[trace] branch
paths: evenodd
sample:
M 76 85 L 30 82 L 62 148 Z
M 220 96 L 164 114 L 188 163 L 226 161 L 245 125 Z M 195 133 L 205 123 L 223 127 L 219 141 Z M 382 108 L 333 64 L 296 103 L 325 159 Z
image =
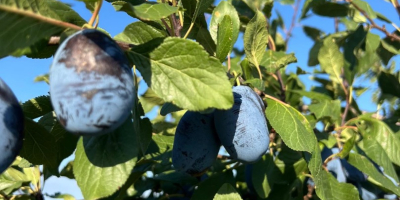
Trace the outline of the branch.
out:
M 393 33 L 389 33 L 384 25 L 382 27 L 378 26 L 372 18 L 362 9 L 356 4 L 351 1 L 353 0 L 346 0 L 346 2 L 347 2 L 354 6 L 363 16 L 367 18 L 367 19 L 370 23 L 371 24 L 371 28 L 374 28 L 379 30 L 384 33 L 385 33 L 385 35 L 393 40 L 400 42 L 400 37 L 397 35 Z M 397 3 L 397 0 L 396 1 Z
M 287 49 L 288 42 L 292 35 L 292 32 L 295 25 L 296 15 L 297 17 L 298 9 L 299 9 L 301 0 L 297 0 L 296 3 L 296 5 L 294 7 L 294 12 L 292 17 L 291 24 L 287 32 L 286 33 L 285 46 Z

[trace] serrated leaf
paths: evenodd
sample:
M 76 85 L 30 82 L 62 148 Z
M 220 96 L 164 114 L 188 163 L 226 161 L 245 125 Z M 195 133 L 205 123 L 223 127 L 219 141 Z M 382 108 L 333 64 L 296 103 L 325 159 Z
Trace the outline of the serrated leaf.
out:
M 116 40 L 121 41 L 137 45 L 145 43 L 153 39 L 158 38 L 162 38 L 167 36 L 166 32 L 163 30 L 158 29 L 143 22 L 140 21 L 132 23 L 125 27 L 124 32 L 120 33 L 113 38 Z
M 338 46 L 334 41 L 333 37 L 326 37 L 328 38 L 324 39 L 323 45 L 320 49 L 318 53 L 318 60 L 320 64 L 322 70 L 329 74 L 332 81 L 339 82 L 341 81 L 341 70 L 344 64 L 344 57 L 342 53 L 340 51 Z
M 224 183 L 219 189 L 217 192 L 217 194 L 215 195 L 213 200 L 242 200 L 241 196 L 239 194 L 232 185 L 228 183 Z
M 361 133 L 363 133 L 364 137 L 370 137 L 377 141 L 384 150 L 392 162 L 400 166 L 400 155 L 397 150 L 400 149 L 400 140 L 393 132 L 384 122 L 368 116 L 362 116 L 358 117 L 355 121 L 360 123 L 356 125 L 358 126 Z
M 176 13 L 178 11 L 178 7 L 174 7 L 169 5 L 165 3 L 159 3 L 149 2 L 141 4 L 136 6 L 132 6 L 130 3 L 122 1 L 116 1 L 112 3 L 116 11 L 123 11 L 130 15 L 130 16 L 143 20 L 152 21 L 161 19 L 167 17 L 172 14 Z
M 376 140 L 369 136 L 363 138 L 361 147 L 367 156 L 376 163 L 383 168 L 384 173 L 391 177 L 398 183 L 399 183 L 399 179 L 397 174 L 396 173 L 393 165 L 385 151 L 379 144 Z
M 286 145 L 292 149 L 299 151 L 305 151 L 310 152 L 314 151 L 314 147 L 316 143 L 316 139 L 314 134 L 306 118 L 294 108 L 286 104 L 271 99 L 267 99 L 267 108 L 265 112 L 268 120 L 272 126 L 276 131 L 282 138 Z
M 285 52 L 279 51 L 278 52 L 276 51 L 268 50 L 264 52 L 262 58 L 260 62 L 260 65 L 265 67 L 267 72 L 275 73 L 278 70 L 282 68 L 283 68 L 289 64 L 297 62 L 297 58 L 295 57 L 294 53 L 286 54 Z
M 218 41 L 217 39 L 218 31 L 218 27 L 221 22 L 222 22 L 223 18 L 227 15 L 230 17 L 232 25 L 231 24 L 232 30 L 232 36 L 231 40 L 233 44 L 235 43 L 237 39 L 239 34 L 240 22 L 238 14 L 236 10 L 229 2 L 225 1 L 221 1 L 216 8 L 214 8 L 211 19 L 209 29 L 210 34 L 215 43 L 219 42 Z
M 0 58 L 9 55 L 18 49 L 27 47 L 33 44 L 43 38 L 51 36 L 64 30 L 64 28 L 59 24 L 57 20 L 49 17 L 58 17 L 53 11 L 47 11 L 51 8 L 48 8 L 45 1 L 37 1 L 30 3 L 23 1 L 27 3 L 14 1 L 0 2 L 0 24 L 4 27 L 0 36 L 0 43 L 2 44 L 0 48 Z M 19 7 L 22 3 L 25 7 Z
M 341 112 L 341 109 L 340 100 L 321 100 L 317 103 L 314 103 L 309 105 L 309 107 L 310 111 L 314 113 L 316 115 L 317 119 L 321 119 L 323 117 L 329 117 L 334 121 L 335 121 L 339 120 Z
M 28 118 L 34 119 L 38 117 L 42 116 L 52 111 L 53 111 L 52 105 L 50 100 L 50 96 L 38 96 L 38 97 L 31 99 L 27 101 L 22 104 L 22 108 L 24 113 L 24 116 Z
M 52 150 L 54 151 L 53 152 L 57 154 L 56 165 L 54 166 L 45 164 L 45 167 L 47 167 L 53 175 L 59 176 L 58 170 L 59 166 L 63 160 L 72 154 L 76 148 L 77 142 L 79 138 L 78 136 L 72 134 L 67 132 L 64 127 L 60 124 L 56 118 L 56 114 L 54 112 L 50 112 L 42 117 L 39 121 L 39 124 L 43 125 L 49 132 L 49 133 L 55 137 L 56 148 Z
M 137 142 L 131 118 L 128 118 L 123 125 L 113 132 L 109 134 L 99 136 L 87 137 L 82 137 L 78 143 L 74 163 L 74 175 L 85 199 L 97 199 L 111 195 L 121 187 L 128 178 L 132 170 L 136 163 L 138 153 Z
M 204 181 L 200 183 L 200 184 L 193 194 L 191 200 L 212 200 L 219 189 L 222 185 L 226 183 L 230 183 L 232 184 L 234 180 L 233 176 L 232 171 L 227 171 L 222 173 L 218 173 L 210 177 Z
M 259 11 L 257 11 L 256 14 L 250 21 L 247 25 L 244 35 L 244 49 L 248 60 L 258 68 L 266 50 L 266 49 L 268 42 L 268 32 L 266 28 L 267 24 L 267 22 L 264 15 Z
M 163 40 L 155 40 L 133 48 L 128 54 L 133 63 L 135 63 L 147 84 L 151 87 L 154 92 L 166 102 L 171 102 L 179 107 L 190 110 L 199 111 L 211 108 L 227 109 L 233 106 L 233 96 L 230 83 L 226 76 L 225 69 L 217 59 L 210 57 L 198 43 L 185 39 L 169 37 Z
M 373 164 L 365 157 L 361 155 L 354 153 L 350 153 L 347 159 L 348 162 L 355 167 L 361 171 L 369 176 L 368 179 L 372 178 L 374 180 L 380 183 L 382 187 L 386 188 L 387 189 L 400 196 L 400 188 L 395 185 L 394 185 L 392 181 L 379 172 Z
M 230 51 L 232 50 L 234 43 L 232 40 L 233 32 L 232 22 L 230 17 L 229 15 L 225 15 L 222 20 L 218 26 L 217 36 L 216 57 L 220 60 L 221 64 L 226 58 Z
M 24 137 L 23 148 L 21 149 L 20 156 L 24 158 L 30 162 L 35 165 L 42 165 L 44 164 L 53 168 L 51 169 L 57 169 L 57 153 L 53 150 L 57 149 L 56 144 L 56 138 L 51 134 L 41 125 L 31 120 L 32 119 L 25 118 L 24 123 Z M 54 171 L 53 173 L 57 174 L 59 171 Z

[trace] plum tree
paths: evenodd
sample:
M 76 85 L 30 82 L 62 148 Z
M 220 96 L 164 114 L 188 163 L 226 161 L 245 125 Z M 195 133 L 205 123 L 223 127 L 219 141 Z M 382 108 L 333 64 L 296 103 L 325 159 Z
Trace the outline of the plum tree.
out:
M 61 124 L 69 131 L 73 133 L 85 135 L 96 135 L 110 132 L 114 130 L 123 123 L 130 113 L 134 99 L 134 84 L 132 72 L 129 64 L 123 52 L 113 39 L 100 31 L 92 29 L 87 29 L 78 32 L 70 36 L 61 44 L 56 53 L 50 71 L 50 85 L 51 101 L 58 119 Z
M 176 169 L 194 175 L 199 175 L 212 165 L 216 159 L 221 145 L 220 141 L 217 136 L 214 125 L 213 114 L 202 114 L 198 112 L 187 111 L 180 120 L 176 130 L 172 154 L 172 162 L 175 168 Z
M 2 151 L 0 154 L 0 175 L 11 164 L 19 153 L 22 147 L 23 139 L 23 132 L 24 128 L 23 124 L 24 120 L 24 116 L 20 105 L 12 91 L 0 77 L 0 142 L 0 150 Z
M 217 132 L 222 144 L 228 152 L 232 158 L 247 163 L 253 163 L 260 159 L 263 154 L 268 150 L 269 144 L 269 133 L 264 111 L 264 104 L 262 100 L 250 87 L 244 86 L 237 86 L 233 88 L 234 100 L 234 104 L 232 108 L 228 110 L 215 110 L 214 115 L 214 119 Z

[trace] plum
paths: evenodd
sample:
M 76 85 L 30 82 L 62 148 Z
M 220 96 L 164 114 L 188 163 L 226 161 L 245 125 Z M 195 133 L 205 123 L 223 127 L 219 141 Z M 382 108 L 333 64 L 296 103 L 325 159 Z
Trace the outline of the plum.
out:
M 250 87 L 244 86 L 237 86 L 233 88 L 234 100 L 234 104 L 232 108 L 228 110 L 215 110 L 214 115 L 214 120 L 217 134 L 220 139 L 222 144 L 228 152 L 232 158 L 245 163 L 253 163 L 259 160 L 264 153 L 269 149 L 269 132 L 264 111 L 265 109 L 263 101 Z
M 346 176 L 344 171 L 344 167 L 342 165 L 341 159 L 339 158 L 334 158 L 328 162 L 326 168 L 327 166 L 328 171 L 339 181 L 337 182 L 346 182 Z M 323 162 L 331 155 L 339 152 L 339 149 L 335 147 L 336 148 L 329 149 L 325 147 L 322 151 L 321 153 L 321 157 Z
M 105 34 L 97 30 L 91 29 L 87 29 L 78 32 L 70 36 L 61 44 L 56 53 L 49 73 L 50 83 L 50 92 L 52 105 L 59 121 L 68 131 L 80 135 L 97 135 L 111 132 L 121 125 L 131 113 L 134 102 L 135 85 L 131 68 L 123 52 L 114 40 Z
M 0 140 L 0 148 L 2 153 L 0 155 L 0 174 L 6 170 L 11 164 L 19 153 L 22 148 L 23 138 L 23 134 L 24 124 L 23 126 L 24 119 L 23 112 L 21 107 L 15 96 L 11 90 L 0 77 Z
M 221 144 L 216 134 L 212 114 L 202 114 L 198 112 L 187 111 L 182 117 L 176 129 L 172 154 L 172 161 L 174 168 L 192 175 L 200 175 L 213 164 L 218 154 Z

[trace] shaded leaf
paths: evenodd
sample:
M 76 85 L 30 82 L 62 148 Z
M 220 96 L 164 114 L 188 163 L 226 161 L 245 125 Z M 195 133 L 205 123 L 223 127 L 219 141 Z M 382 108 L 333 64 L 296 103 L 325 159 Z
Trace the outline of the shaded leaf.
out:
M 38 117 L 42 116 L 54 110 L 53 109 L 50 99 L 50 96 L 39 96 L 25 102 L 22 104 L 22 108 L 24 113 L 24 116 L 28 118 L 34 119 Z
M 130 16 L 143 20 L 158 20 L 167 17 L 172 14 L 176 13 L 178 11 L 178 7 L 174 7 L 164 3 L 158 3 L 150 2 L 141 4 L 136 6 L 132 6 L 130 3 L 122 1 L 116 1 L 112 3 L 116 11 L 123 11 L 130 15 Z
M 317 119 L 321 119 L 323 117 L 329 117 L 334 121 L 338 121 L 340 118 L 341 113 L 341 109 L 340 100 L 321 100 L 317 103 L 314 103 L 310 105 L 309 106 L 310 111 L 314 113 L 316 115 Z
M 167 36 L 167 33 L 163 30 L 158 29 L 143 22 L 137 21 L 139 22 L 136 22 L 132 23 L 125 27 L 124 32 L 120 33 L 113 38 L 116 40 L 121 41 L 137 45 L 145 43 L 153 39 L 158 38 L 162 38 Z
M 214 197 L 214 200 L 242 200 L 241 196 L 239 194 L 232 185 L 228 183 L 224 183 L 219 189 Z

